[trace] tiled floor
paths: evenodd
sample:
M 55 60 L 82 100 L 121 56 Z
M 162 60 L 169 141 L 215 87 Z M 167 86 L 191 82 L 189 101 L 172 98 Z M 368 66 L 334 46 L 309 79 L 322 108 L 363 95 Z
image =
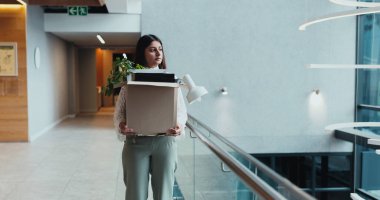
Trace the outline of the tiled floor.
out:
M 0 143 L 0 200 L 123 200 L 125 189 L 122 179 L 121 153 L 123 143 L 118 141 L 113 128 L 112 115 L 112 109 L 103 109 L 95 115 L 81 115 L 75 118 L 70 118 L 64 121 L 31 143 Z M 198 142 L 194 146 L 194 140 L 187 135 L 186 139 L 178 140 L 179 158 L 178 168 L 176 172 L 177 181 L 180 186 L 181 192 L 185 195 L 185 199 L 208 200 L 235 199 L 236 182 L 234 176 L 230 173 L 223 173 L 220 169 L 220 161 L 203 145 Z M 152 199 L 150 189 L 148 200 Z M 194 148 L 198 155 L 194 158 Z
M 121 156 L 122 144 L 117 138 L 113 130 L 112 115 L 106 112 L 95 115 L 86 115 L 71 119 L 66 120 L 33 142 L 31 143 L 0 143 L 0 200 L 103 200 L 122 200 L 124 195 L 124 185 L 122 181 Z

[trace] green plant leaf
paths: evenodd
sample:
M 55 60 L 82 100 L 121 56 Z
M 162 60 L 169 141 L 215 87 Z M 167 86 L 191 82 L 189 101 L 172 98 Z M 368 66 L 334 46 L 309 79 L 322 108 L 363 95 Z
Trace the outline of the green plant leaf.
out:
M 112 96 L 115 85 L 120 85 L 126 80 L 128 75 L 130 74 L 132 69 L 144 69 L 145 67 L 139 64 L 136 64 L 126 58 L 123 58 L 117 57 L 114 62 L 111 70 L 107 78 L 106 85 L 102 88 L 104 88 L 104 94 L 107 96 Z

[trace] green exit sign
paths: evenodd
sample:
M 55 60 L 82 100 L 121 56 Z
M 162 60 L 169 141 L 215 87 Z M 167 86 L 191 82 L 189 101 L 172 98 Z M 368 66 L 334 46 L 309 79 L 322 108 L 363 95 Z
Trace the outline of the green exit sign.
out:
M 86 6 L 69 6 L 67 9 L 69 15 L 72 16 L 78 16 L 76 15 L 82 16 L 86 16 L 88 13 L 88 7 Z

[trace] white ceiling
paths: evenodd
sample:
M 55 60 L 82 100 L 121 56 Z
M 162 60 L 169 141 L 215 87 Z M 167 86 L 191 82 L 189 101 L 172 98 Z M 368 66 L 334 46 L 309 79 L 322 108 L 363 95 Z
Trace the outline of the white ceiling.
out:
M 112 32 L 108 31 L 102 32 L 86 31 L 88 32 L 78 31 L 51 31 L 51 33 L 61 38 L 66 41 L 70 42 L 78 46 L 83 47 L 98 47 L 102 48 L 127 47 L 135 46 L 140 36 L 140 32 L 126 32 L 122 31 Z M 141 0 L 104 0 L 107 7 L 109 14 L 121 14 L 119 15 L 128 14 L 133 14 L 141 15 Z M 106 43 L 102 45 L 99 41 L 95 35 L 100 34 Z M 100 31 L 102 28 L 102 24 L 99 27 Z M 100 21 L 93 21 L 95 24 Z M 87 14 L 91 16 L 91 13 Z M 103 15 L 108 15 L 107 13 Z
M 53 34 L 61 38 L 66 41 L 70 42 L 78 46 L 83 47 L 96 47 L 103 48 L 126 47 L 130 47 L 135 46 L 140 36 L 140 33 L 99 33 L 105 41 L 106 42 L 105 44 L 101 44 L 97 38 L 95 33 L 73 32 L 54 32 Z

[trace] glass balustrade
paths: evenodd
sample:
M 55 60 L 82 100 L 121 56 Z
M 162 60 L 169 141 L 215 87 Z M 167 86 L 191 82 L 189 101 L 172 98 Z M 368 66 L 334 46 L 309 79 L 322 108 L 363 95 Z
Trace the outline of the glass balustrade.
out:
M 178 156 L 178 167 L 176 173 L 176 178 L 178 185 L 178 187 L 183 195 L 183 199 L 190 200 L 244 200 L 263 199 L 256 192 L 251 190 L 241 181 L 239 177 L 228 168 L 219 157 L 218 157 L 197 138 L 192 138 L 188 137 L 178 142 L 178 147 L 179 151 Z M 181 149 L 187 149 L 182 152 Z
M 362 196 L 367 196 L 374 199 L 380 199 L 380 128 L 376 127 L 376 128 L 360 128 L 361 135 L 355 135 L 355 141 L 354 139 L 355 147 L 355 158 L 356 188 Z M 369 142 L 371 139 L 376 141 L 372 142 Z
M 176 174 L 178 184 L 181 189 L 185 199 L 204 200 L 214 200 L 253 199 L 251 198 L 241 198 L 241 196 L 252 192 L 245 187 L 240 186 L 241 182 L 237 176 L 229 171 L 223 171 L 221 165 L 222 161 L 209 149 L 197 139 L 189 139 L 188 141 L 184 141 L 178 144 L 180 145 L 186 142 L 190 143 L 189 146 L 192 146 L 192 154 L 186 154 L 185 152 L 179 153 L 179 164 L 178 171 Z
M 344 140 L 352 142 L 354 145 L 354 167 L 354 175 L 353 173 L 354 181 L 354 190 L 356 194 L 366 199 L 380 199 L 380 149 L 380 127 L 374 127 L 368 128 L 363 126 L 362 128 L 335 130 L 335 137 Z
M 175 199 L 198 200 L 249 200 L 272 199 L 315 199 L 300 189 L 259 161 L 231 144 L 226 140 L 206 126 L 191 118 L 188 122 L 188 128 L 186 137 L 178 141 L 178 165 L 176 173 L 176 193 L 181 195 L 176 195 Z M 220 156 L 220 152 L 225 155 Z

